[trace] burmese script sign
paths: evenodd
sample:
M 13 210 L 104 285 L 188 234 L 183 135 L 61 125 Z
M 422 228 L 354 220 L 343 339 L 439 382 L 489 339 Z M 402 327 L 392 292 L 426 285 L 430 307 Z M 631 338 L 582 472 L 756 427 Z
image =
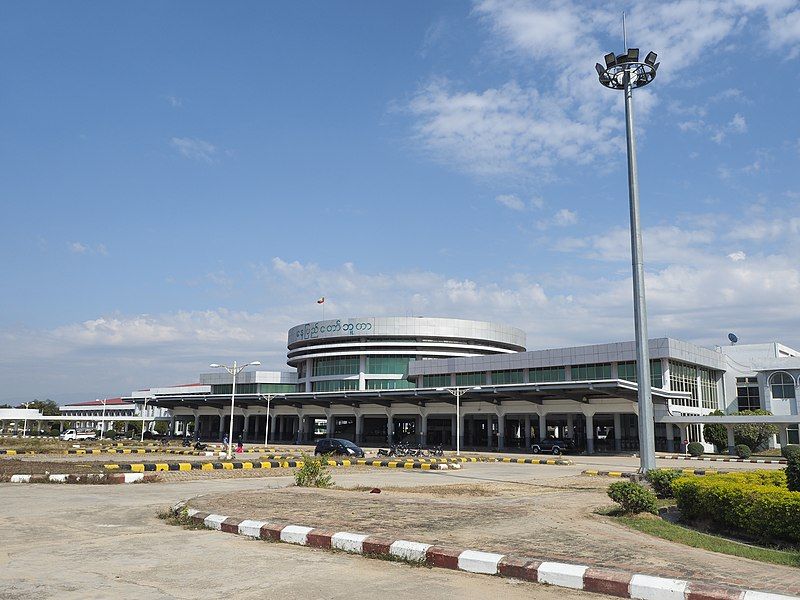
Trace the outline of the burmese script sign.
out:
M 373 329 L 374 325 L 372 320 L 354 321 L 343 321 L 337 319 L 310 323 L 294 328 L 290 338 L 294 341 L 314 339 L 324 337 L 331 337 L 345 335 L 358 335 L 364 333 L 370 333 Z

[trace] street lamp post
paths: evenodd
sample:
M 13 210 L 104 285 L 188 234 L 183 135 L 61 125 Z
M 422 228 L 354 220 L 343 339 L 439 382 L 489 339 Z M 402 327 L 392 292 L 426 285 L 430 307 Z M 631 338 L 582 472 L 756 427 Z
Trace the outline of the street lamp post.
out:
M 480 386 L 472 387 L 457 387 L 451 388 L 437 388 L 437 391 L 446 391 L 453 395 L 456 399 L 456 455 L 460 457 L 460 402 L 461 396 L 470 391 L 482 390 Z
M 635 334 L 637 355 L 638 423 L 640 450 L 640 471 L 644 473 L 655 468 L 654 428 L 648 341 L 641 228 L 640 223 L 638 175 L 634 129 L 632 90 L 646 85 L 653 81 L 659 66 L 656 52 L 649 52 L 642 63 L 639 59 L 639 48 L 626 48 L 625 53 L 618 55 L 611 53 L 604 55 L 605 66 L 597 62 L 596 67 L 600 83 L 607 88 L 624 91 L 625 106 L 630 217 Z
M 106 404 L 107 400 L 105 397 L 103 400 L 103 408 L 101 417 L 100 428 L 101 432 L 100 439 L 102 440 L 104 437 L 105 428 L 105 424 Z
M 25 438 L 27 437 L 26 433 L 27 427 L 27 411 L 29 408 L 30 402 L 26 403 L 24 403 L 26 411 L 24 418 L 23 427 L 23 432 L 22 437 Z
M 147 401 L 151 398 L 146 396 L 144 399 L 144 403 L 142 411 L 142 424 L 140 442 L 143 442 L 145 429 L 145 421 L 147 405 Z M 152 398 L 155 399 L 155 397 Z
M 255 361 L 239 366 L 235 360 L 231 367 L 215 363 L 210 365 L 211 368 L 223 368 L 232 375 L 232 383 L 231 404 L 228 447 L 226 457 L 230 460 L 232 456 L 233 431 L 234 413 L 235 401 L 236 381 L 237 375 L 247 367 L 250 366 L 258 366 L 262 365 L 259 361 Z
M 265 434 L 265 446 L 269 445 L 268 444 L 269 434 L 270 404 L 271 400 L 281 394 L 267 394 L 261 397 L 266 398 L 266 411 Z

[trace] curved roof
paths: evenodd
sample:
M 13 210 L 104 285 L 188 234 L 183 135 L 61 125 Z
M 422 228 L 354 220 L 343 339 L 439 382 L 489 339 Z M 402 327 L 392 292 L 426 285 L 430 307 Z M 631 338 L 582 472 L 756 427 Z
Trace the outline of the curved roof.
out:
M 325 340 L 376 337 L 394 339 L 414 338 L 445 339 L 453 339 L 488 342 L 519 351 L 525 351 L 526 336 L 525 332 L 517 328 L 498 323 L 448 318 L 412 317 L 365 317 L 364 318 L 334 319 L 306 323 L 295 326 L 289 330 L 287 343 L 289 350 L 300 346 L 315 345 L 317 340 Z

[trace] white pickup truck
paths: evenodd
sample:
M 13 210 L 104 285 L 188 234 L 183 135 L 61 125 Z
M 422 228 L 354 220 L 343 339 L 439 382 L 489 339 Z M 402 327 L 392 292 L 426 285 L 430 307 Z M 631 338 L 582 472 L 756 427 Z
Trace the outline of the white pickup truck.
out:
M 96 439 L 96 432 L 93 430 L 83 430 L 69 429 L 60 434 L 59 438 L 64 441 L 75 440 L 87 440 Z

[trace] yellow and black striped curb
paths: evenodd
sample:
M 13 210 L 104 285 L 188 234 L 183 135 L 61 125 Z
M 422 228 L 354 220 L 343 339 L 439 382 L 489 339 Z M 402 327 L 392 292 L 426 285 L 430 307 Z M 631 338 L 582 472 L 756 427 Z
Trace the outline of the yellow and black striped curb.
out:
M 135 447 L 127 448 L 123 447 L 93 448 L 37 450 L 0 449 L 0 455 L 33 455 L 37 454 L 50 455 L 89 455 L 112 454 L 147 454 L 151 453 L 158 454 L 188 455 L 197 456 L 210 456 L 224 450 L 210 448 L 206 450 L 182 449 L 159 446 L 148 446 L 144 447 Z M 246 453 L 267 452 L 285 452 L 285 449 L 256 447 L 244 449 Z
M 105 464 L 103 468 L 113 471 L 148 472 L 173 471 L 241 470 L 301 467 L 305 463 L 301 460 L 268 460 L 266 461 L 232 461 L 210 462 L 176 462 L 154 463 L 119 463 Z M 327 466 L 336 467 L 364 466 L 405 469 L 440 470 L 451 468 L 460 468 L 460 464 L 434 464 L 415 461 L 354 459 L 327 460 Z
M 637 472 L 615 471 L 605 471 L 590 469 L 586 470 L 582 471 L 581 475 L 594 476 L 617 477 L 623 477 L 632 478 L 639 475 Z M 714 469 L 664 469 L 674 471 L 689 475 L 711 475 L 726 472 Z
M 433 464 L 476 463 L 480 462 L 487 463 L 532 464 L 569 466 L 575 464 L 570 459 L 546 459 L 506 457 L 438 457 L 434 458 L 416 457 L 410 457 L 408 458 L 398 458 L 393 460 L 408 461 L 414 461 Z M 301 457 L 293 454 L 284 455 L 277 454 L 271 454 L 261 457 L 270 460 L 295 460 Z
M 787 464 L 787 460 L 780 458 L 769 459 L 761 458 L 752 458 L 748 459 L 738 458 L 716 457 L 697 457 L 689 456 L 673 455 L 671 456 L 660 456 L 661 459 L 699 461 L 720 462 L 763 464 Z

